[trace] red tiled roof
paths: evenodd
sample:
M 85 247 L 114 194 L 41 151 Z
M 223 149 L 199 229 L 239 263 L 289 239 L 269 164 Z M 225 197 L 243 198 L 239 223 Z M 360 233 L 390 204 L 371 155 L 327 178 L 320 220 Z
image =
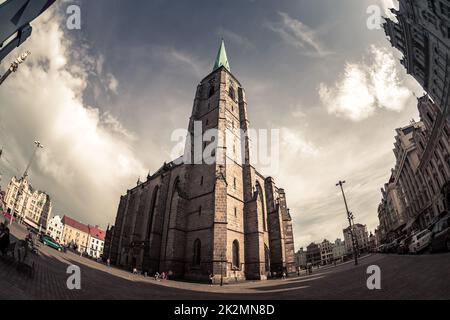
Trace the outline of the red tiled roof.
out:
M 105 239 L 106 234 L 105 231 L 101 230 L 98 226 L 92 227 L 94 226 L 89 226 L 89 234 L 93 237 L 102 241 L 106 240 Z
M 81 231 L 85 233 L 89 234 L 89 228 L 88 226 L 73 219 L 67 216 L 64 216 L 63 219 L 63 224 L 71 227 Z

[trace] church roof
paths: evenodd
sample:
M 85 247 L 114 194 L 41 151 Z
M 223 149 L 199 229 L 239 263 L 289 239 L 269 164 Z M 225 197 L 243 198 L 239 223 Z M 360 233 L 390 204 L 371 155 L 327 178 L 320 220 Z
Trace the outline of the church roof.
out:
M 223 66 L 224 67 L 229 71 L 231 72 L 230 66 L 228 60 L 226 52 L 224 40 L 222 39 L 220 47 L 218 52 L 213 70 L 214 71 L 218 69 Z

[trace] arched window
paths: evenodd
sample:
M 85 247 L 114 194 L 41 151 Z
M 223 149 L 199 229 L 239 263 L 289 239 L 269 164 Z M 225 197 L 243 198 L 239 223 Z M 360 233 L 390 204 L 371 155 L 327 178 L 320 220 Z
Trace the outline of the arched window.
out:
M 260 184 L 257 181 L 256 186 L 259 196 L 259 198 L 261 206 L 262 214 L 263 226 L 263 230 L 266 231 L 267 231 L 267 225 L 265 209 L 264 200 L 264 196 L 263 191 Z
M 147 226 L 146 239 L 148 240 L 150 239 L 150 235 L 152 230 L 152 226 L 156 209 L 156 204 L 158 196 L 159 187 L 157 185 L 154 190 L 153 192 L 151 206 L 149 213 L 149 216 Z
M 229 91 L 229 96 L 234 102 L 235 98 L 235 92 L 234 88 L 230 86 Z
M 193 262 L 193 263 L 195 266 L 199 266 L 201 263 L 201 241 L 198 239 L 197 238 L 194 242 Z
M 270 252 L 268 247 L 265 243 L 264 247 L 265 251 L 265 270 L 266 272 L 270 272 Z
M 240 257 L 239 246 L 239 242 L 236 240 L 233 241 L 232 250 L 232 264 L 233 268 L 240 268 Z

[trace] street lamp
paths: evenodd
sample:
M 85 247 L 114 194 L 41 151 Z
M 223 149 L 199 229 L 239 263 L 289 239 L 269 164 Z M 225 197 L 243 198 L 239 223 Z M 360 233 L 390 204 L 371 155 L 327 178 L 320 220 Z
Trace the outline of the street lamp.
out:
M 347 181 L 340 181 L 335 185 L 340 187 L 344 201 L 345 206 L 347 214 L 347 216 L 349 224 L 349 228 L 352 241 L 353 253 L 354 255 L 355 265 L 358 265 L 358 261 L 356 245 L 356 239 L 354 233 L 353 226 L 352 222 L 354 218 L 353 214 L 349 211 L 347 202 L 344 191 L 343 186 L 346 182 Z
M 13 73 L 17 71 L 20 64 L 22 64 L 31 53 L 28 50 L 21 55 L 14 61 L 12 63 L 10 67 L 4 75 L 0 77 L 0 85 Z
M 28 177 L 28 173 L 31 166 L 35 158 L 36 154 L 39 149 L 43 149 L 44 147 L 39 141 L 35 141 L 34 144 L 35 144 L 35 148 L 33 153 L 27 166 L 23 175 L 20 180 L 19 188 L 16 196 L 14 202 L 13 206 L 11 210 L 11 217 L 10 224 L 12 224 L 13 223 L 14 213 L 17 206 L 22 196 L 24 189 L 24 180 Z M 20 220 L 24 220 L 21 214 L 20 213 L 19 217 Z

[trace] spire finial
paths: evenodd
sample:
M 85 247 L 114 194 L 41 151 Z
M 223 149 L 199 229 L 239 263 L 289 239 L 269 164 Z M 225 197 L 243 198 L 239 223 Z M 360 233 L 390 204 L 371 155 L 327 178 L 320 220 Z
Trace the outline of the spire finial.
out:
M 218 52 L 213 70 L 214 71 L 218 69 L 223 66 L 224 67 L 229 71 L 231 71 L 227 56 L 226 52 L 224 39 L 222 38 L 220 47 Z

